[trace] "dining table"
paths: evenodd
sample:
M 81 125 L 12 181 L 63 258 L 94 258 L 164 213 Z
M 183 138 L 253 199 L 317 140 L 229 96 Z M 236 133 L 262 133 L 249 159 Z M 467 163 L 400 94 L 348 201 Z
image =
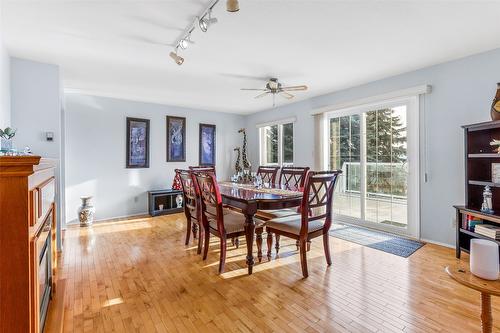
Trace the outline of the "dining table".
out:
M 247 249 L 246 262 L 248 269 L 248 274 L 252 274 L 254 265 L 253 246 L 255 231 L 255 223 L 254 216 L 258 210 L 271 210 L 297 207 L 301 205 L 303 193 L 303 188 L 286 186 L 279 184 L 269 184 L 265 183 L 258 186 L 251 184 L 244 184 L 229 182 L 219 182 L 219 188 L 222 199 L 224 205 L 239 209 L 245 216 L 245 234 Z M 257 237 L 262 237 L 262 235 L 257 235 Z M 262 238 L 257 240 L 262 242 Z

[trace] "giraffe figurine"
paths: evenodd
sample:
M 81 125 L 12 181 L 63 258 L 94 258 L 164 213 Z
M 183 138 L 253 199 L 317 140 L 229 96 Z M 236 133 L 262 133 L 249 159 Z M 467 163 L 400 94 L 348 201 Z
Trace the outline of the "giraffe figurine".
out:
M 241 164 L 241 156 L 240 147 L 237 147 L 233 150 L 237 152 L 237 158 L 235 164 L 235 170 L 236 174 L 238 174 L 242 171 Z
M 242 128 L 237 132 L 239 133 L 243 133 L 243 138 L 242 157 L 243 169 L 245 170 L 249 170 L 250 172 L 251 166 L 247 158 L 247 141 L 246 130 L 243 128 Z

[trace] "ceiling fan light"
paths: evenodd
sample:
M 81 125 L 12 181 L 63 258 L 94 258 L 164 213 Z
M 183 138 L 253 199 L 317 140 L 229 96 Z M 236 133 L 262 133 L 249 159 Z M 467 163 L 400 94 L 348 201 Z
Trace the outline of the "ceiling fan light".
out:
M 228 12 L 235 12 L 239 11 L 239 4 L 238 0 L 227 0 L 226 4 L 226 8 Z
M 175 61 L 177 65 L 182 65 L 184 61 L 184 58 L 180 56 L 175 52 L 171 51 L 173 52 L 170 52 L 169 56 Z

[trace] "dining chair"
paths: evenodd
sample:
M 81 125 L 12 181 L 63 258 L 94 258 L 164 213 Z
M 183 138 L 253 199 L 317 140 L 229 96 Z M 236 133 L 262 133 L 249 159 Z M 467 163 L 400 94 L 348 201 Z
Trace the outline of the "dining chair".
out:
M 189 166 L 189 169 L 192 171 L 199 171 L 214 172 L 212 173 L 216 174 L 216 171 L 215 166 Z
M 323 243 L 325 255 L 328 266 L 332 264 L 331 260 L 329 244 L 329 230 L 332 222 L 331 215 L 333 193 L 338 176 L 343 171 L 337 170 L 332 171 L 308 172 L 306 178 L 301 207 L 301 213 L 279 218 L 272 219 L 266 222 L 267 242 L 268 249 L 267 256 L 271 258 L 272 238 L 273 232 L 277 236 L 282 235 L 299 241 L 302 272 L 304 278 L 308 277 L 307 258 L 306 259 L 307 247 L 307 243 L 316 237 L 323 236 Z M 279 252 L 279 237 L 277 237 L 276 251 Z
M 257 171 L 257 175 L 260 175 L 261 178 L 263 183 L 274 184 L 275 184 L 278 171 L 280 168 L 277 166 L 259 166 Z
M 227 248 L 227 239 L 245 235 L 245 215 L 232 211 L 226 214 L 223 213 L 222 199 L 216 179 L 213 174 L 203 173 L 194 173 L 195 179 L 195 185 L 199 191 L 201 199 L 201 216 L 203 225 L 205 232 L 203 260 L 206 260 L 208 254 L 210 234 L 214 235 L 220 239 L 220 250 L 219 273 L 223 273 L 225 264 Z M 262 235 L 264 222 L 255 218 L 256 228 L 255 226 L 259 262 L 262 257 Z
M 281 170 L 279 184 L 285 189 L 294 190 L 298 190 L 303 188 L 305 179 L 307 173 L 310 168 L 308 167 L 282 167 Z M 262 219 L 267 220 L 279 217 L 282 217 L 295 214 L 298 212 L 298 208 L 286 208 L 288 209 L 270 210 L 257 210 L 256 216 Z
M 191 170 L 186 170 L 176 169 L 175 172 L 180 176 L 184 199 L 184 211 L 187 222 L 187 230 L 186 234 L 185 245 L 189 244 L 191 231 L 193 234 L 193 238 L 197 239 L 197 232 L 199 233 L 198 238 L 198 244 L 197 253 L 201 254 L 203 238 L 203 227 L 201 221 L 199 207 L 199 194 L 196 193 L 197 190 L 194 183 L 192 172 Z

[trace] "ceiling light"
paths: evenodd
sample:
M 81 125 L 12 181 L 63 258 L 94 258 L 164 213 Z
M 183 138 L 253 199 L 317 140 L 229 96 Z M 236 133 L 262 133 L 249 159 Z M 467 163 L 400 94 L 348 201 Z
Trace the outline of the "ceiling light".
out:
M 209 26 L 218 22 L 217 18 L 212 18 L 211 15 L 212 10 L 210 9 L 207 14 L 206 14 L 198 20 L 198 24 L 201 31 L 206 33 L 209 27 Z M 205 17 L 208 15 L 208 18 Z
M 185 59 L 177 54 L 177 48 L 175 52 L 171 51 L 169 55 L 178 65 L 182 65 Z
M 230 12 L 235 12 L 239 11 L 239 4 L 238 0 L 227 0 L 226 5 L 227 11 Z
M 178 44 L 181 49 L 187 49 L 189 43 L 188 43 L 187 39 L 182 39 L 178 42 L 180 43 Z

